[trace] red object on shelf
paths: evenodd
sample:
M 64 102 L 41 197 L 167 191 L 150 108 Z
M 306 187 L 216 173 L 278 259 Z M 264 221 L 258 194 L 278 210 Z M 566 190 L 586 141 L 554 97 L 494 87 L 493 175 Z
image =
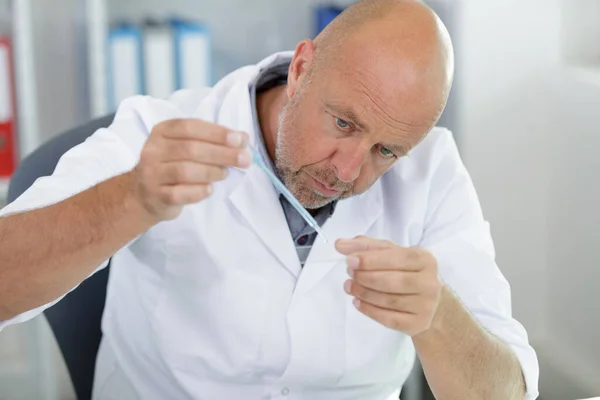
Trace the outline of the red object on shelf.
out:
M 0 37 L 0 179 L 9 178 L 13 173 L 17 164 L 16 127 L 16 115 L 15 113 L 14 78 L 12 58 L 12 48 L 10 39 L 5 37 Z

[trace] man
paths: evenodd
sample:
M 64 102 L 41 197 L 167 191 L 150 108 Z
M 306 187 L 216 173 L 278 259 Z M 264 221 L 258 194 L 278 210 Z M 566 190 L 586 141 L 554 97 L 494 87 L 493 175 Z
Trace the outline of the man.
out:
M 65 155 L 53 175 L 39 180 L 28 192 L 4 210 L 0 225 L 0 319 L 6 324 L 24 321 L 42 311 L 113 257 L 95 384 L 95 399 L 396 399 L 411 369 L 416 351 L 435 396 L 441 399 L 534 399 L 537 395 L 538 363 L 522 326 L 510 316 L 510 288 L 494 262 L 494 249 L 474 191 L 448 130 L 434 127 L 446 104 L 453 73 L 453 55 L 448 33 L 430 9 L 414 0 L 363 0 L 353 5 L 314 40 L 301 41 L 294 54 L 281 53 L 232 73 L 208 92 L 180 92 L 167 102 L 139 97 L 124 102 L 112 125 Z M 275 190 L 263 171 L 251 164 L 250 142 L 336 243 L 325 243 Z

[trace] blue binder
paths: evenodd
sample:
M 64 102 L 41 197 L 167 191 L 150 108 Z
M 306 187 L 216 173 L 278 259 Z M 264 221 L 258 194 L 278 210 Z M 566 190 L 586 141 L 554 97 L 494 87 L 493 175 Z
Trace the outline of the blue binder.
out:
M 107 86 L 108 106 L 110 111 L 115 111 L 122 100 L 132 96 L 145 93 L 144 82 L 143 54 L 142 43 L 142 33 L 141 29 L 131 24 L 122 23 L 110 29 L 108 34 L 107 69 Z
M 170 23 L 147 19 L 143 25 L 143 52 L 144 74 L 145 82 L 144 86 L 146 94 L 154 98 L 167 99 L 177 90 L 176 85 L 175 44 Z
M 212 50 L 212 40 L 210 31 L 206 26 L 199 22 L 179 20 L 176 19 L 171 22 L 173 31 L 176 77 L 176 83 L 177 89 L 184 89 L 208 87 L 213 85 Z
M 342 13 L 344 9 L 336 6 L 329 5 L 327 6 L 318 6 L 315 13 L 316 15 L 315 36 L 319 34 L 324 28 L 340 14 Z

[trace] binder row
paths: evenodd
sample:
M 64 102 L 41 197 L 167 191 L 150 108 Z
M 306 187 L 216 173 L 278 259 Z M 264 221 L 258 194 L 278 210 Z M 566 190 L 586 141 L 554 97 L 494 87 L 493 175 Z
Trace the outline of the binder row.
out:
M 207 27 L 198 22 L 178 20 L 174 19 L 166 22 L 148 21 L 141 25 L 122 23 L 111 28 L 108 35 L 107 70 L 107 83 L 108 109 L 114 112 L 122 100 L 135 95 L 144 94 L 159 98 L 167 98 L 177 90 L 185 88 L 200 88 L 212 85 L 212 54 L 211 36 Z
M 108 110 L 115 111 L 121 101 L 133 95 L 144 94 L 159 98 L 168 98 L 174 91 L 185 88 L 199 88 L 213 85 L 212 66 L 212 40 L 209 30 L 202 23 L 177 19 L 173 19 L 164 22 L 148 21 L 140 25 L 125 23 L 115 26 L 109 31 L 108 46 L 108 67 L 107 82 Z M 315 34 L 317 34 L 343 11 L 343 7 L 326 5 L 315 7 Z

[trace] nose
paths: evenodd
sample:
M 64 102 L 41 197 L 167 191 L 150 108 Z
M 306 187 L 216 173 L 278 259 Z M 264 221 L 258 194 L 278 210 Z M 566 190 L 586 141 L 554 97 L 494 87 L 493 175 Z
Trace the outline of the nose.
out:
M 354 143 L 348 143 L 347 145 L 341 146 L 335 154 L 331 164 L 336 168 L 337 178 L 341 181 L 348 183 L 354 182 L 359 176 L 362 168 L 370 152 L 369 146 L 359 141 L 355 141 Z

